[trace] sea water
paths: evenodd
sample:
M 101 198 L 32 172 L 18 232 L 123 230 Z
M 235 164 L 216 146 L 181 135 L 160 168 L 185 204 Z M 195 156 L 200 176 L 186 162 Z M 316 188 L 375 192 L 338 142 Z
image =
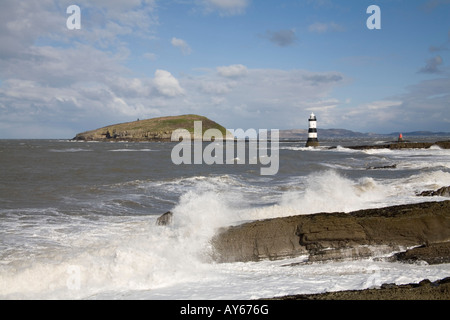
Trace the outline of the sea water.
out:
M 273 176 L 261 176 L 258 165 L 173 165 L 170 155 L 175 143 L 92 143 L 63 140 L 0 140 L 0 299 L 254 299 L 296 294 L 368 288 L 387 283 L 403 284 L 428 279 L 432 281 L 450 276 L 450 264 L 435 265 L 395 263 L 383 258 L 317 263 L 304 263 L 307 257 L 274 261 L 217 263 L 211 257 L 212 250 L 210 240 L 219 228 L 260 219 L 324 212 L 349 212 L 354 210 L 428 201 L 442 201 L 449 198 L 437 197 L 430 198 L 418 197 L 417 193 L 450 185 L 450 151 L 434 147 L 430 149 L 390 150 L 385 149 L 353 150 L 345 147 L 354 144 L 383 143 L 375 139 L 323 141 L 320 148 L 304 148 L 304 142 L 281 141 L 279 145 L 279 172 Z M 168 226 L 156 226 L 156 218 L 169 210 L 173 212 L 173 223 Z M 369 169 L 396 164 L 395 168 Z

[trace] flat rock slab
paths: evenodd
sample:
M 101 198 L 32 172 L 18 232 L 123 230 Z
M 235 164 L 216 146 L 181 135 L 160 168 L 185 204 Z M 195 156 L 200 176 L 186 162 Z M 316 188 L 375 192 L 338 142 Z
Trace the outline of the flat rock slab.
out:
M 356 211 L 351 213 L 321 213 L 309 215 L 302 215 L 256 221 L 223 229 L 212 239 L 214 250 L 214 257 L 218 262 L 257 261 L 268 258 L 272 260 L 307 255 L 311 261 L 334 259 L 357 258 L 374 255 L 374 249 L 386 252 L 399 251 L 404 248 L 450 241 L 450 200 L 440 202 L 430 202 Z
M 450 263 L 450 242 L 443 243 L 435 243 L 418 247 L 401 252 L 394 255 L 394 259 L 400 261 L 414 263 L 418 261 L 424 261 L 430 264 L 435 264 Z

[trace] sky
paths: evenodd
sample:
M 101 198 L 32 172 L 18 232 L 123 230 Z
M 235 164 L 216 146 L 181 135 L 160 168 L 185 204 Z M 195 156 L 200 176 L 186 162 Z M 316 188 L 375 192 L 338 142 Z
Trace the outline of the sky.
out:
M 230 129 L 307 129 L 309 114 L 315 112 L 318 128 L 340 128 L 362 132 L 386 133 L 423 130 L 450 132 L 450 0 L 109 0 L 0 0 L 0 139 L 19 138 L 42 138 L 71 139 L 78 133 L 112 124 L 163 116 L 189 114 L 203 115 Z M 80 9 L 79 16 L 67 8 L 76 4 Z M 372 4 L 379 7 L 379 15 L 367 10 Z M 367 27 L 379 23 L 380 29 Z M 80 29 L 73 27 L 78 20 Z

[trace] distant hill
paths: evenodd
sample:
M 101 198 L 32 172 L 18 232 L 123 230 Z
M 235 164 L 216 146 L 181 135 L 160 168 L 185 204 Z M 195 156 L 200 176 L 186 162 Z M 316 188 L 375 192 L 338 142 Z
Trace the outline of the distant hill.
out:
M 334 138 L 345 137 L 370 137 L 376 135 L 369 133 L 362 133 L 344 129 L 317 129 L 319 138 L 329 138 L 336 137 Z M 292 130 L 280 130 L 280 138 L 285 139 L 307 139 L 308 135 L 308 129 L 294 129 Z
M 221 125 L 203 116 L 191 114 L 187 115 L 171 116 L 141 120 L 130 122 L 111 125 L 77 134 L 73 139 L 83 141 L 170 141 L 171 137 L 173 131 L 180 128 L 188 130 L 192 135 L 194 131 L 194 121 L 202 121 L 202 134 L 208 129 L 214 128 L 220 130 L 224 136 L 230 137 L 230 133 Z M 340 138 L 389 137 L 397 137 L 401 132 L 395 132 L 388 134 L 364 133 L 343 129 L 320 129 L 319 127 L 318 132 L 319 139 Z M 308 129 L 293 129 L 291 130 L 279 130 L 280 139 L 293 139 L 306 140 L 308 136 Z M 405 137 L 412 136 L 416 137 L 423 136 L 450 136 L 450 132 L 412 131 L 414 132 L 402 132 Z
M 224 136 L 229 133 L 223 126 L 203 116 L 190 114 L 186 115 L 162 117 L 117 124 L 111 125 L 97 129 L 77 134 L 73 139 L 80 141 L 170 141 L 172 132 L 178 129 L 187 129 L 193 138 L 194 128 L 194 121 L 202 121 L 202 135 L 206 130 L 214 128 L 220 130 Z
M 319 138 L 334 138 L 371 137 L 399 137 L 400 132 L 395 132 L 387 134 L 368 133 L 364 133 L 343 129 L 317 129 Z M 280 139 L 299 139 L 306 140 L 308 136 L 308 129 L 293 129 L 291 130 L 280 130 Z M 405 137 L 412 136 L 450 136 L 450 132 L 441 132 L 419 131 L 412 132 L 402 132 Z

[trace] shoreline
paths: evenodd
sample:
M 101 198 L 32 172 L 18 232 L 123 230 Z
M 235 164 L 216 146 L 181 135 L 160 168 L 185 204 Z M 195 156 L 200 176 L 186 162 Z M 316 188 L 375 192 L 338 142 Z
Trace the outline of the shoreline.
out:
M 392 284 L 384 284 L 377 288 L 372 288 L 360 290 L 350 290 L 312 294 L 306 294 L 290 295 L 260 300 L 282 300 L 286 301 L 293 300 L 446 300 L 450 300 L 450 276 L 442 279 L 432 282 L 427 279 L 422 280 L 418 283 L 414 283 L 398 285 Z
M 308 260 L 287 266 L 293 267 L 307 263 L 338 261 L 349 261 L 369 258 L 380 259 L 385 261 L 409 264 L 422 263 L 426 265 L 437 264 L 450 264 L 450 200 L 428 202 L 354 211 L 349 213 L 321 213 L 269 219 L 250 222 L 222 229 L 211 241 L 215 250 L 215 260 L 220 263 L 271 260 L 278 260 L 307 255 Z M 269 298 L 260 300 L 450 300 L 450 276 L 433 282 L 425 279 L 420 282 L 400 285 L 389 283 L 377 288 L 309 294 L 303 294 Z
M 353 300 L 446 300 L 450 300 L 450 277 L 446 277 L 432 282 L 428 279 L 424 279 L 416 283 L 401 284 L 389 283 L 385 283 L 380 286 L 357 290 L 350 290 L 334 291 L 310 294 L 298 294 L 275 297 L 261 300 Z M 450 242 L 444 242 L 429 245 L 425 245 L 399 252 L 386 259 L 386 261 L 407 263 L 411 264 L 424 262 L 429 265 L 442 264 L 449 264 L 450 269 Z

